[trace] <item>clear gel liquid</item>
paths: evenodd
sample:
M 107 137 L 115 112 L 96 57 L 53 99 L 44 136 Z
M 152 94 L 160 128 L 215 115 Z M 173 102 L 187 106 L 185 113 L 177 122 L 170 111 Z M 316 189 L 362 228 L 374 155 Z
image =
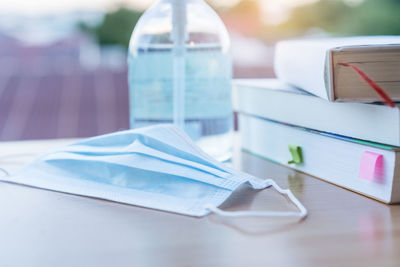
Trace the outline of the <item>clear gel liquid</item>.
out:
M 230 55 L 221 51 L 220 46 L 194 46 L 186 48 L 185 59 L 185 80 L 184 105 L 185 130 L 190 137 L 206 152 L 220 160 L 226 160 L 231 156 L 232 140 L 232 129 L 233 117 L 231 99 L 231 60 Z M 173 55 L 171 46 L 138 47 L 134 54 L 130 54 L 128 59 L 129 69 L 128 79 L 130 91 L 130 121 L 131 129 L 161 123 L 173 123 Z

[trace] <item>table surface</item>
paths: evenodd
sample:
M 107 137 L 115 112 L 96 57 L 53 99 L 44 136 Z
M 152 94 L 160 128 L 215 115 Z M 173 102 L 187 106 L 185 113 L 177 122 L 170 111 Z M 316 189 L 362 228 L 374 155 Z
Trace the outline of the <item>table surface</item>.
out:
M 213 214 L 202 218 L 196 218 L 152 210 L 138 207 L 7 183 L 0 183 L 0 266 L 197 266 L 305 266 L 400 266 L 400 205 L 389 206 L 309 176 L 239 151 L 233 161 L 236 167 L 262 178 L 272 178 L 281 186 L 290 188 L 309 211 L 309 215 L 304 221 L 298 222 L 291 219 L 264 219 L 256 218 L 226 219 Z M 46 141 L 28 141 L 0 143 L 0 167 L 13 172 L 39 154 L 57 146 L 71 142 L 71 140 L 50 140 Z M 242 187 L 222 205 L 226 210 L 253 209 L 295 210 L 291 204 L 272 189 L 255 191 L 247 187 Z

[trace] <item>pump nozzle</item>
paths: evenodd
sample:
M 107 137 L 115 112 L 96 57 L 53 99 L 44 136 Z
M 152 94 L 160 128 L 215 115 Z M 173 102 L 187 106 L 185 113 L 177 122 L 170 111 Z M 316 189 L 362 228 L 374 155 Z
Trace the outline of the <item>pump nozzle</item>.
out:
M 185 54 L 186 28 L 186 0 L 172 0 L 172 30 L 173 52 L 173 122 L 180 128 L 184 129 L 185 98 Z

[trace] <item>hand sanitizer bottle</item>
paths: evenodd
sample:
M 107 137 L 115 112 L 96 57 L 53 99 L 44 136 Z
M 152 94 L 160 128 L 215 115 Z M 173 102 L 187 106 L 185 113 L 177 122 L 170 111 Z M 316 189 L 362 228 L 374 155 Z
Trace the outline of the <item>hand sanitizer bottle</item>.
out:
M 205 151 L 220 160 L 227 160 L 231 154 L 233 117 L 231 99 L 231 89 L 232 67 L 229 36 L 224 25 L 216 13 L 202 0 L 159 0 L 142 15 L 134 30 L 130 41 L 128 61 L 129 69 L 128 77 L 130 94 L 130 120 L 131 128 L 135 128 L 160 123 L 173 123 L 183 128 L 190 137 Z

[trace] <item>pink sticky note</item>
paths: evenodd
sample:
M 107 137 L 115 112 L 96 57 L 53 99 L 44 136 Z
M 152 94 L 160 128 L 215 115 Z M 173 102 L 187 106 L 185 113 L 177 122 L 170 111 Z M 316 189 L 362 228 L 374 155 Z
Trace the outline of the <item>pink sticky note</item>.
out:
M 360 168 L 359 171 L 359 178 L 366 179 L 371 181 L 376 180 L 381 180 L 382 176 L 383 164 L 383 158 L 382 154 L 380 154 L 368 151 L 365 151 L 362 155 Z

